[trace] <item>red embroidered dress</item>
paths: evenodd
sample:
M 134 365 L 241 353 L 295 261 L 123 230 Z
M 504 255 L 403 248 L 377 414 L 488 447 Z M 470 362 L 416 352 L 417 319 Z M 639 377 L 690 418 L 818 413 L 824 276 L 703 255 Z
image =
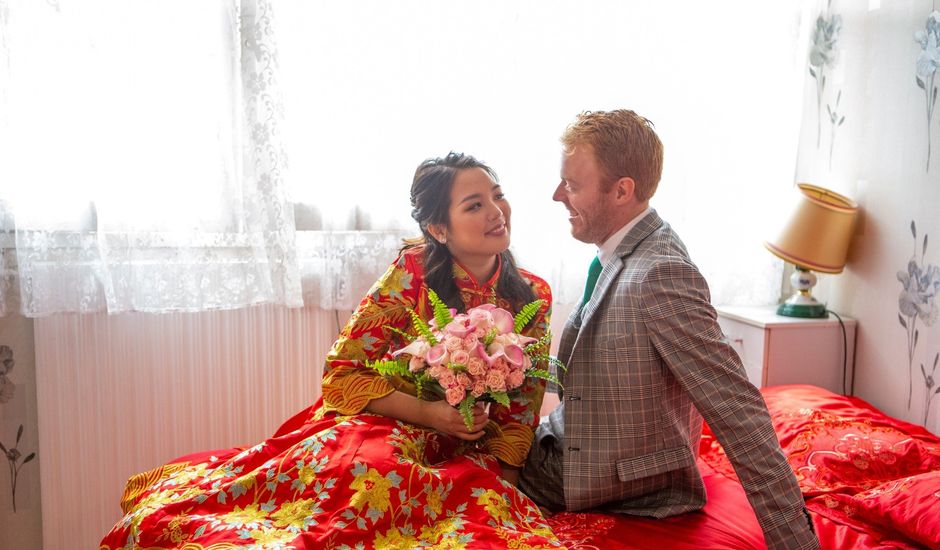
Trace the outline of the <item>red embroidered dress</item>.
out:
M 251 448 L 191 455 L 129 479 L 122 504 L 125 515 L 101 543 L 101 550 L 167 548 L 202 550 L 308 548 L 562 548 L 533 502 L 499 477 L 499 460 L 516 467 L 523 463 L 531 443 L 544 388 L 542 381 L 528 380 L 508 408 L 492 404 L 483 445 L 469 445 L 435 431 L 363 411 L 369 401 L 397 390 L 415 393 L 404 380 L 387 380 L 364 366 L 364 361 L 378 359 L 405 344 L 387 325 L 414 334 L 406 308 L 414 308 L 425 320 L 431 317 L 420 247 L 406 250 L 364 298 L 327 357 L 322 400 L 284 423 L 273 437 Z M 454 265 L 454 278 L 467 309 L 488 302 L 512 311 L 511 305 L 494 290 L 498 272 L 482 286 L 462 267 Z M 546 304 L 524 333 L 538 338 L 547 330 L 551 296 L 547 283 L 523 270 L 519 271 Z

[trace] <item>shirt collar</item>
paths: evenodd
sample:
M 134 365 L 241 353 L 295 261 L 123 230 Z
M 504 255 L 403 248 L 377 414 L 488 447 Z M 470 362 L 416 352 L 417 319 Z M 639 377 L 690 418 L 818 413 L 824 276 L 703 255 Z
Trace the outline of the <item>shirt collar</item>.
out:
M 648 206 L 642 213 L 635 217 L 626 224 L 607 239 L 603 244 L 599 246 L 597 255 L 603 266 L 605 266 L 615 257 L 617 248 L 629 231 L 634 227 L 653 210 Z

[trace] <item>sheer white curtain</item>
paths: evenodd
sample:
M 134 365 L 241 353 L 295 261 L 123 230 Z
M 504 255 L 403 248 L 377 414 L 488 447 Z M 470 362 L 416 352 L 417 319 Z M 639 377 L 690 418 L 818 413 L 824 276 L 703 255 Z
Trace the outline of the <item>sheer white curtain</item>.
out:
M 559 304 L 576 302 L 593 248 L 570 239 L 564 208 L 550 200 L 558 172 L 558 135 L 579 110 L 630 107 L 654 121 L 666 147 L 666 170 L 653 206 L 678 229 L 711 284 L 715 303 L 773 302 L 779 291 L 781 264 L 761 248 L 778 203 L 792 186 L 807 38 L 800 6 L 784 3 L 674 1 L 669 3 L 604 0 L 401 1 L 361 0 L 256 0 L 133 2 L 109 0 L 0 0 L 0 265 L 0 308 L 38 315 L 58 311 L 154 311 L 228 308 L 263 302 L 345 309 L 353 306 L 394 255 L 402 236 L 418 232 L 409 215 L 408 194 L 414 167 L 425 158 L 460 149 L 487 161 L 499 174 L 514 208 L 513 249 L 522 264 L 550 280 Z
M 479 1 L 285 0 L 277 5 L 293 195 L 302 204 L 296 223 L 321 230 L 392 229 L 417 231 L 409 216 L 408 194 L 413 170 L 422 159 L 457 150 L 480 156 L 497 171 L 513 207 L 513 249 L 522 264 L 551 281 L 558 303 L 578 301 L 593 248 L 570 238 L 565 210 L 549 198 L 558 180 L 559 137 L 566 124 L 580 111 L 629 107 L 653 120 L 666 148 L 666 173 L 652 205 L 678 229 L 711 285 L 715 303 L 769 303 L 778 298 L 782 266 L 760 244 L 772 229 L 773 213 L 793 182 L 806 47 L 799 3 L 679 0 L 674 2 L 525 0 Z M 369 278 L 375 275 L 349 269 L 343 271 Z M 372 281 L 359 280 L 354 284 L 362 289 Z
M 277 51 L 268 1 L 191 2 L 177 0 L 161 2 L 0 0 L 2 44 L 0 130 L 0 202 L 4 280 L 0 288 L 0 307 L 33 316 L 63 311 L 195 311 L 270 302 L 301 306 L 300 280 L 295 254 L 293 210 L 286 194 L 280 127 L 283 111 L 277 84 Z

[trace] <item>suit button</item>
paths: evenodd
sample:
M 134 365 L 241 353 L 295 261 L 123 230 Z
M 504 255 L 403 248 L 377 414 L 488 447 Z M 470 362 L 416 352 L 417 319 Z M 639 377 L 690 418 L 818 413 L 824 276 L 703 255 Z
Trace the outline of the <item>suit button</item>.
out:
M 581 400 L 581 397 L 577 396 L 569 396 L 568 399 L 570 401 L 574 401 Z
M 578 447 L 568 447 L 568 450 L 571 451 L 580 451 L 580 448 Z

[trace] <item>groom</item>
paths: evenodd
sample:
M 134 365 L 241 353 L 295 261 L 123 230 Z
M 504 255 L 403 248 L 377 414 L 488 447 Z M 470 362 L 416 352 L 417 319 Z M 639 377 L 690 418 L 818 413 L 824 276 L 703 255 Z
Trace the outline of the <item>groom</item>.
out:
M 558 357 L 569 369 L 558 376 L 564 387 L 560 406 L 540 423 L 519 486 L 545 509 L 574 511 L 600 507 L 620 513 L 660 518 L 703 508 L 707 496 L 695 461 L 704 417 L 728 455 L 752 505 L 770 548 L 819 548 L 794 475 L 773 432 L 769 414 L 758 390 L 749 383 L 739 357 L 723 339 L 705 282 L 678 236 L 648 205 L 662 174 L 663 146 L 648 120 L 628 110 L 583 113 L 564 131 L 561 179 L 552 197 L 567 207 L 573 237 L 598 246 L 598 254 L 590 268 L 584 300 L 565 324 Z

